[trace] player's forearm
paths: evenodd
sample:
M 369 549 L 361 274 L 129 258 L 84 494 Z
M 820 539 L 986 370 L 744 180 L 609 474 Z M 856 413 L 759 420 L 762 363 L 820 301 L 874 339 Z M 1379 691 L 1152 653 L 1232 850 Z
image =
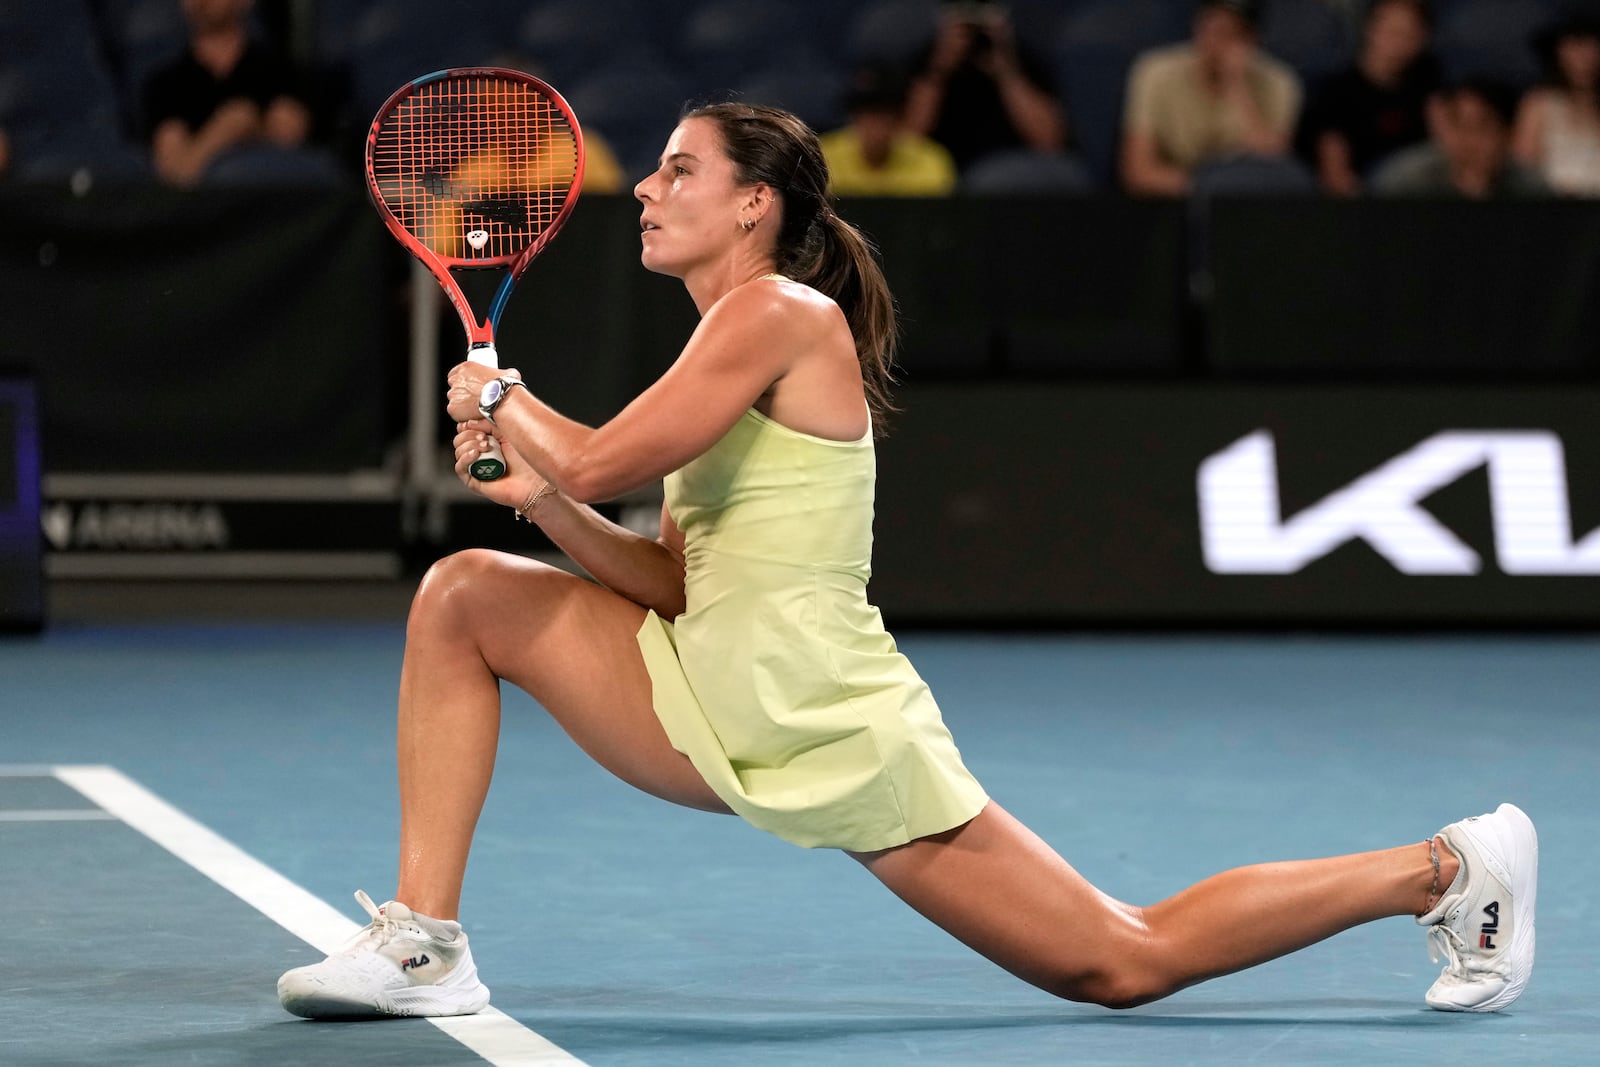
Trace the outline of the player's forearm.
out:
M 543 498 L 529 516 L 569 558 L 602 585 L 671 621 L 684 611 L 684 566 L 681 557 L 659 541 L 650 539 L 606 519 L 591 507 L 554 494 Z

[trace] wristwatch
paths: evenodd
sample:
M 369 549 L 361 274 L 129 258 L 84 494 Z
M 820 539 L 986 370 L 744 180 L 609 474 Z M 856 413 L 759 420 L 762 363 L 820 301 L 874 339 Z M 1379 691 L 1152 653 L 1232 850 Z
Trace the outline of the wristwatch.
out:
M 479 406 L 480 415 L 492 422 L 495 411 L 510 393 L 512 387 L 525 385 L 520 379 L 504 376 L 487 382 L 480 393 Z

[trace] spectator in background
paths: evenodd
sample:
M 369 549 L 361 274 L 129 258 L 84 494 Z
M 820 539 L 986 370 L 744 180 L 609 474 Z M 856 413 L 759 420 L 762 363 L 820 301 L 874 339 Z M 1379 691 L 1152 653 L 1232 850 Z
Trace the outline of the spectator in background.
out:
M 848 125 L 820 136 L 819 143 L 831 175 L 831 192 L 841 196 L 939 196 L 949 194 L 956 186 L 957 174 L 953 157 L 942 145 L 907 128 L 905 122 L 908 87 L 903 73 L 887 64 L 868 64 L 853 72 L 843 99 Z
M 181 0 L 190 35 L 183 56 L 152 74 L 144 88 L 144 115 L 153 165 L 162 179 L 181 186 L 197 183 L 216 158 L 232 148 L 262 142 L 284 147 L 303 146 L 310 137 L 313 119 L 294 70 L 250 34 L 251 0 Z
M 1374 192 L 1388 196 L 1459 198 L 1478 200 L 1525 198 L 1545 195 L 1549 189 L 1537 172 L 1516 162 L 1512 155 L 1512 128 L 1517 99 L 1515 91 L 1500 82 L 1484 78 L 1469 78 L 1447 90 L 1439 100 L 1430 141 L 1400 152 L 1378 168 L 1371 182 Z
M 960 172 L 991 153 L 1025 148 L 1050 153 L 1065 151 L 1068 138 L 1066 113 L 1052 86 L 1048 65 L 1019 44 L 1008 12 L 1002 4 L 957 0 L 944 0 L 936 38 L 917 59 L 907 101 L 906 123 L 911 131 L 933 139 L 949 150 Z
M 1426 0 L 1374 0 L 1365 16 L 1358 54 L 1350 65 L 1317 85 L 1309 95 L 1298 138 L 1300 153 L 1314 169 L 1323 192 L 1348 198 L 1360 194 L 1367 175 L 1375 165 L 1395 152 L 1428 140 L 1428 103 L 1442 83 L 1441 66 L 1428 49 L 1432 26 L 1431 10 Z
M 1120 174 L 1125 188 L 1134 194 L 1178 196 L 1188 194 L 1194 169 L 1206 163 L 1245 155 L 1262 160 L 1288 159 L 1301 100 L 1300 82 L 1291 68 L 1263 52 L 1257 40 L 1261 6 L 1258 0 L 1200 0 L 1190 42 L 1155 49 L 1138 57 L 1130 70 Z
M 1556 192 L 1568 195 L 1600 196 L 1600 18 L 1571 16 L 1539 35 L 1535 42 L 1547 74 L 1547 83 L 1525 94 L 1515 122 L 1514 153 L 1520 162 L 1538 171 Z

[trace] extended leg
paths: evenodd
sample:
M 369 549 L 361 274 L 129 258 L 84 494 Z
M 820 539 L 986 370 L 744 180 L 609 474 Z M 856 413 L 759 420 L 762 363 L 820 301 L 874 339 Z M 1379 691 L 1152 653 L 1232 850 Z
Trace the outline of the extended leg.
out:
M 1380 917 L 1417 914 L 1425 910 L 1434 875 L 1428 846 L 1422 842 L 1387 850 L 1332 858 L 1257 865 L 1223 872 L 1157 904 L 1143 908 L 1122 904 L 1094 887 L 1043 842 L 993 802 L 963 828 L 894 849 L 856 856 L 873 874 L 924 915 L 979 952 L 1033 984 L 1067 998 L 1121 1008 L 1146 1003 L 1203 980 L 1249 967 L 1314 943 L 1337 932 Z M 1440 885 L 1449 885 L 1458 864 L 1455 856 L 1440 843 Z

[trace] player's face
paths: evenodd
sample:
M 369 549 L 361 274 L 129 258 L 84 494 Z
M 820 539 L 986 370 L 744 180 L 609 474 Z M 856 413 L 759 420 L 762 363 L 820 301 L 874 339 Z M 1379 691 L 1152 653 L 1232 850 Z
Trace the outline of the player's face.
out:
M 642 262 L 650 270 L 681 277 L 697 264 L 726 253 L 740 233 L 741 208 L 749 201 L 749 190 L 735 184 L 734 165 L 725 155 L 716 125 L 709 119 L 687 119 L 676 128 L 669 139 L 657 169 L 635 186 L 635 196 L 642 203 L 641 222 Z

